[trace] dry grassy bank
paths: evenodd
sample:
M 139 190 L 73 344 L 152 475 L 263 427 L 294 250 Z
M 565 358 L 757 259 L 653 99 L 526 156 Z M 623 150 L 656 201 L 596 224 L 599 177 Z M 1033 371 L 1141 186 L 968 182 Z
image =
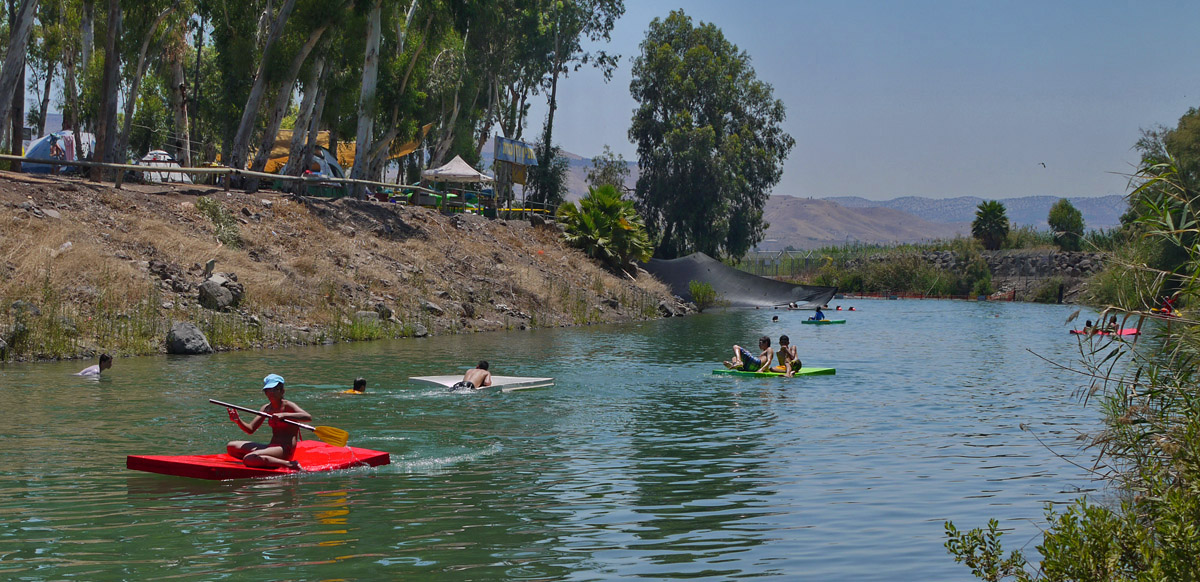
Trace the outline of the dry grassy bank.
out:
M 217 350 L 225 350 L 410 336 L 627 321 L 659 316 L 659 302 L 674 302 L 665 286 L 644 274 L 633 282 L 600 269 L 578 251 L 564 246 L 558 231 L 518 221 L 488 220 L 473 216 L 444 216 L 428 209 L 360 201 L 299 199 L 270 192 L 247 194 L 207 188 L 127 185 L 121 189 L 66 178 L 45 178 L 0 172 L 0 337 L 5 360 L 81 357 L 104 351 L 125 355 L 161 352 L 172 321 L 193 321 Z M 234 274 L 246 293 L 240 305 L 223 313 L 205 309 L 197 302 L 197 288 L 205 277 L 205 265 L 215 259 L 213 272 Z

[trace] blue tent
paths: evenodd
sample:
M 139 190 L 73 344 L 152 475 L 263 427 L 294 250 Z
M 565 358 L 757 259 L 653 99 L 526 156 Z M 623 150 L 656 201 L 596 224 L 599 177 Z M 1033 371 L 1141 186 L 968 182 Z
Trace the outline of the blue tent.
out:
M 75 140 L 73 148 L 63 147 L 64 139 L 68 137 L 73 140 L 74 132 L 70 130 L 62 130 L 44 136 L 32 142 L 26 150 L 24 157 L 31 159 L 52 159 L 51 152 L 52 144 L 57 142 L 64 151 L 64 160 L 71 161 L 87 158 L 94 151 L 95 139 L 93 134 L 87 133 L 80 134 L 82 140 Z M 42 174 L 48 174 L 52 172 L 52 166 L 48 164 L 22 163 L 22 171 L 27 173 Z M 67 166 L 61 166 L 58 171 L 61 173 L 74 168 Z

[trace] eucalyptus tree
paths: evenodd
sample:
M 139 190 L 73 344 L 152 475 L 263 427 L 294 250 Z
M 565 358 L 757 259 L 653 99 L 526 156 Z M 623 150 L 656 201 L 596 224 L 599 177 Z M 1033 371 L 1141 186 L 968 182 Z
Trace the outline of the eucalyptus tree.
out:
M 279 82 L 275 91 L 275 98 L 268 115 L 264 132 L 250 169 L 261 172 L 264 168 L 291 100 L 297 79 L 304 64 L 327 30 L 339 23 L 351 4 L 350 0 L 316 0 L 305 4 L 299 12 L 297 21 L 305 23 L 302 27 L 296 27 L 290 40 L 297 41 L 304 39 L 298 48 L 288 47 L 293 54 L 289 65 Z
M 498 0 L 475 2 L 469 5 L 471 12 L 466 15 L 476 33 L 470 36 L 467 43 L 468 65 L 482 93 L 483 101 L 473 119 L 476 137 L 475 152 L 481 154 L 495 127 L 506 138 L 521 140 L 529 107 L 528 100 L 549 72 L 551 62 L 544 57 L 549 51 L 550 38 L 537 34 L 541 15 L 536 8 L 537 0 Z
M 592 188 L 610 184 L 620 192 L 631 190 L 625 184 L 631 173 L 629 166 L 621 154 L 613 152 L 609 146 L 605 145 L 602 153 L 592 159 L 592 166 L 586 172 L 586 180 Z
M 382 33 L 382 18 L 383 0 L 365 0 L 368 10 L 365 35 L 366 41 L 362 71 L 362 81 L 359 92 L 355 163 L 351 171 L 351 179 L 366 179 L 369 163 L 366 153 L 370 148 L 373 136 L 376 107 L 376 87 L 378 79 L 379 51 Z M 364 190 L 361 186 L 355 186 L 354 191 L 357 197 L 362 197 Z
M 37 108 L 26 116 L 38 136 L 45 134 L 46 117 L 48 113 L 52 89 L 64 54 L 64 46 L 68 43 L 65 19 L 65 0 L 52 0 L 39 4 L 36 24 L 32 36 L 38 41 L 27 43 L 27 71 L 33 74 L 27 85 L 36 98 Z
M 25 65 L 26 47 L 33 27 L 39 0 L 22 0 L 17 11 L 9 16 L 14 26 L 10 29 L 9 40 L 3 65 L 0 69 L 0 128 L 8 127 L 7 121 L 13 108 L 14 101 L 19 98 L 23 100 L 24 93 L 22 83 Z M 13 135 L 13 142 L 19 148 L 21 135 Z M 23 114 L 16 117 L 19 124 L 23 119 Z
M 93 156 L 96 161 L 110 162 L 114 160 L 117 114 L 117 94 L 120 82 L 119 76 L 121 57 L 118 45 L 122 29 L 122 20 L 123 14 L 120 0 L 108 0 L 106 21 L 104 61 L 100 88 L 98 113 L 96 119 L 96 148 Z M 96 181 L 101 180 L 106 170 L 100 167 L 93 167 L 89 178 Z
M 740 257 L 761 240 L 766 227 L 762 212 L 770 190 L 782 176 L 782 166 L 795 141 L 780 127 L 786 115 L 783 103 L 773 97 L 773 87 L 757 78 L 748 55 L 729 42 L 717 26 L 705 22 L 696 27 L 682 11 L 672 11 L 667 18 L 652 20 L 632 69 L 631 93 L 638 104 L 628 136 L 637 144 L 640 173 L 636 186 L 635 202 L 646 221 L 648 232 L 658 241 L 657 256 L 672 258 L 700 251 L 715 257 Z
M 616 21 L 624 12 L 623 0 L 551 0 L 542 15 L 543 19 L 541 27 L 545 35 L 553 39 L 549 56 L 550 69 L 546 84 L 548 110 L 542 138 L 544 144 L 552 144 L 554 116 L 557 108 L 557 92 L 559 77 L 563 77 L 589 63 L 601 71 L 606 81 L 610 80 L 619 58 L 602 51 L 590 52 L 583 49 L 584 38 L 592 41 L 609 40 L 611 31 Z M 551 148 L 543 148 L 543 157 L 538 162 L 549 165 Z
M 284 0 L 277 12 L 272 15 L 268 12 L 264 12 L 264 18 L 270 16 L 270 26 L 265 36 L 252 86 L 246 100 L 237 129 L 233 139 L 228 165 L 235 168 L 245 167 L 252 135 L 260 105 L 266 90 L 268 69 L 272 61 L 272 53 L 294 9 L 297 0 Z
M 135 67 L 131 72 L 129 84 L 130 89 L 125 100 L 123 126 L 117 140 L 114 159 L 120 162 L 125 162 L 129 142 L 130 130 L 139 94 L 139 90 L 148 65 L 147 55 L 153 44 L 164 45 L 171 34 L 170 27 L 182 27 L 186 16 L 175 13 L 183 0 L 171 0 L 167 2 L 159 2 L 147 1 L 140 6 L 140 10 L 134 12 L 130 24 L 130 36 L 134 38 L 140 33 L 142 37 Z M 146 16 L 157 13 L 143 30 L 139 30 Z M 164 31 L 164 24 L 173 13 L 177 16 L 171 20 Z M 163 50 L 155 50 L 155 55 L 163 54 Z M 154 4 L 163 5 L 160 10 Z M 120 183 L 120 172 L 116 182 Z

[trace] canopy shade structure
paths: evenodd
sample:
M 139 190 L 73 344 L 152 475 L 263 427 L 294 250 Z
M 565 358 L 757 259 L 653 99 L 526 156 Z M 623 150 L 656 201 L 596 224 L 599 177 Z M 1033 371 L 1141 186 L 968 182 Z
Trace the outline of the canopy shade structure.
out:
M 450 162 L 438 168 L 427 169 L 422 172 L 422 180 L 461 183 L 492 182 L 493 178 L 477 171 L 457 155 Z
M 757 276 L 726 265 L 698 251 L 688 256 L 670 260 L 653 259 L 642 267 L 667 285 L 676 296 L 692 301 L 688 283 L 694 281 L 710 284 L 719 297 L 733 307 L 765 307 L 780 306 L 795 303 L 801 308 L 810 309 L 826 304 L 837 291 L 837 287 L 798 285 Z

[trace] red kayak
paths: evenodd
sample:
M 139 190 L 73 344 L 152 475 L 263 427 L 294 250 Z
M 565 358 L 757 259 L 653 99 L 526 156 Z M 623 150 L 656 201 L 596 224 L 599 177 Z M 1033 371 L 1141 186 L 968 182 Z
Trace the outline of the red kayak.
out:
M 1089 332 L 1081 330 L 1070 330 L 1070 334 L 1085 335 L 1094 335 L 1107 336 L 1111 335 L 1126 336 L 1140 335 L 1140 331 L 1135 328 L 1124 328 L 1116 332 L 1100 331 L 1093 331 Z
M 253 468 L 245 466 L 240 460 L 223 453 L 210 455 L 161 456 L 157 455 L 131 455 L 127 457 L 127 469 L 161 474 L 213 480 L 271 477 L 299 472 L 284 468 Z M 306 472 L 331 471 L 360 466 L 377 466 L 390 464 L 390 453 L 354 447 L 336 447 L 317 440 L 306 440 L 299 443 L 294 458 Z

